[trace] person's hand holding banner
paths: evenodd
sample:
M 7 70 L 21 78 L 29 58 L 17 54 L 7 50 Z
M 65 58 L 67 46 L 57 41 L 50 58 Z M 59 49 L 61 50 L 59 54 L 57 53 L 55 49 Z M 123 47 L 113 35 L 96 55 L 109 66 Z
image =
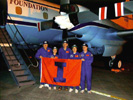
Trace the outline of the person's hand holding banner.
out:
M 79 60 L 67 59 L 56 59 L 46 58 L 42 58 L 41 74 L 41 78 L 40 80 L 41 82 L 51 84 L 65 86 L 79 86 L 80 84 L 81 70 L 81 66 L 82 62 L 79 58 Z

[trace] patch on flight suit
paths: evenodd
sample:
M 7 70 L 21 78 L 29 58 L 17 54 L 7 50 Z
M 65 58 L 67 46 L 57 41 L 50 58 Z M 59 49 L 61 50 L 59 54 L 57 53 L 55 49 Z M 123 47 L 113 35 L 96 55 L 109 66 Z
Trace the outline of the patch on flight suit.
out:
M 66 51 L 66 53 L 69 53 L 69 51 Z
M 86 54 L 86 56 L 89 56 L 89 54 Z
M 75 55 L 75 57 L 78 57 L 78 55 Z
M 70 55 L 71 59 L 73 56 L 74 55 Z
M 47 52 L 50 52 L 50 50 L 47 50 Z
M 81 57 L 84 57 L 84 54 L 81 54 Z
M 56 59 L 59 57 L 55 56 Z

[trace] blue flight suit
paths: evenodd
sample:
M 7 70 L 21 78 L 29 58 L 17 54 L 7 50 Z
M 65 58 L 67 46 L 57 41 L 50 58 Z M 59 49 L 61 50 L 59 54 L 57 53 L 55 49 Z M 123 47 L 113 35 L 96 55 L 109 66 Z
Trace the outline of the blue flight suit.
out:
M 46 51 L 44 48 L 45 47 L 41 47 L 37 52 L 35 55 L 35 56 L 39 61 L 39 70 L 41 74 L 41 60 L 40 56 L 47 57 L 49 57 L 52 53 L 52 49 L 48 47 Z M 45 83 L 40 83 L 43 84 Z
M 75 54 L 73 53 L 70 54 L 70 58 L 68 59 L 80 59 L 80 55 L 77 51 Z M 79 86 L 75 86 L 77 87 L 75 88 L 79 90 Z M 70 88 L 72 88 L 73 89 L 72 85 Z
M 69 59 L 70 55 L 72 52 L 70 48 L 67 48 L 65 51 L 64 48 L 63 47 L 59 49 L 59 58 L 62 59 Z M 58 73 L 59 75 L 63 72 L 63 68 L 58 68 Z
M 52 54 L 48 57 L 53 58 L 58 58 L 59 56 L 57 54 L 55 55 Z
M 51 54 L 50 57 L 51 58 L 58 58 L 58 57 L 57 53 L 56 55 Z M 50 88 L 51 87 L 53 86 L 51 85 L 53 84 L 49 84 Z M 57 85 L 53 85 L 54 86 L 55 86 Z
M 70 55 L 70 53 L 72 53 L 71 49 L 69 48 L 68 47 L 65 51 L 64 48 L 63 47 L 59 49 L 59 58 L 64 59 L 69 59 Z
M 91 85 L 92 71 L 92 66 L 91 65 L 93 61 L 93 54 L 91 52 L 87 51 L 87 53 L 82 52 L 80 53 L 81 59 L 85 59 L 85 61 L 82 61 L 81 75 L 81 90 L 84 90 L 85 88 L 85 80 L 87 80 L 87 90 L 90 91 L 91 89 Z

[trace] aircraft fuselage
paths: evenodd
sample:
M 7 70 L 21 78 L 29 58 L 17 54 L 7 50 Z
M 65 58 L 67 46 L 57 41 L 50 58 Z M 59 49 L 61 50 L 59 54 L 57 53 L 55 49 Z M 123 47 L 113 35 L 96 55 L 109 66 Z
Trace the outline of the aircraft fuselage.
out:
M 38 24 L 39 22 L 53 20 L 54 17 L 59 16 L 60 6 L 56 4 L 51 3 L 46 1 L 38 1 L 38 2 L 34 0 L 7 0 L 7 14 L 8 14 L 6 23 L 6 28 L 13 41 L 17 44 L 21 44 L 25 45 L 23 39 L 16 33 L 16 30 L 14 26 L 15 25 L 27 43 L 31 45 L 39 45 L 45 40 L 49 41 L 50 44 L 56 44 L 60 43 L 63 39 L 63 31 L 59 29 L 50 28 L 45 30 L 40 31 L 39 32 L 40 28 Z M 102 52 L 104 56 L 108 56 L 113 55 L 117 52 L 120 51 L 122 44 L 124 44 L 125 41 L 119 37 L 117 35 L 117 30 L 114 29 L 105 25 L 100 24 L 95 22 L 87 22 L 89 23 L 84 23 L 80 24 L 80 23 L 76 26 L 68 31 L 68 33 L 69 35 L 73 33 L 78 35 L 78 34 L 83 36 L 81 37 L 76 37 L 76 39 L 80 40 L 87 43 L 89 46 L 89 48 L 95 47 L 98 48 L 102 48 L 103 50 Z M 88 11 L 90 10 L 86 8 L 79 5 L 78 4 L 79 12 L 86 11 L 84 10 Z M 18 40 L 16 38 L 17 36 Z M 113 51 L 112 52 L 112 53 L 109 52 Z

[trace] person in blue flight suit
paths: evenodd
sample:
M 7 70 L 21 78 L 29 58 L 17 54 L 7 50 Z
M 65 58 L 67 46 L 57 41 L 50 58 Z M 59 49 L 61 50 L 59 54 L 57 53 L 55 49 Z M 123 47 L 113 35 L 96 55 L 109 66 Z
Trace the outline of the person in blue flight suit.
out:
M 41 58 L 44 57 L 49 57 L 52 53 L 52 49 L 48 47 L 48 41 L 44 41 L 43 43 L 43 47 L 40 48 L 37 52 L 35 56 L 39 61 L 39 69 L 41 75 Z M 44 83 L 40 83 L 39 89 L 40 88 L 41 88 L 45 86 L 45 87 L 49 87 L 49 85 L 47 84 L 44 85 Z
M 68 41 L 63 41 L 63 48 L 62 46 L 59 50 L 59 58 L 62 59 L 69 59 L 70 55 L 71 51 L 72 52 L 70 48 L 68 48 Z M 59 86 L 58 90 L 60 90 L 58 91 L 62 90 L 62 86 Z M 61 68 L 57 70 L 63 71 L 63 69 Z M 68 87 L 65 87 L 66 92 L 68 89 Z
M 53 54 L 50 55 L 50 59 L 51 58 L 57 59 L 58 58 L 57 51 L 57 47 L 54 47 L 53 50 Z M 51 88 L 52 86 L 52 85 L 53 84 L 49 84 L 49 90 L 53 89 Z M 56 85 L 53 85 L 53 88 L 55 91 L 56 89 Z
M 74 44 L 72 47 L 72 53 L 70 54 L 70 58 L 68 59 L 80 59 L 80 56 L 78 52 L 77 51 L 77 46 Z M 79 87 L 80 86 L 76 86 L 75 93 L 78 93 Z M 72 92 L 73 91 L 73 87 L 70 87 L 69 92 Z
M 93 61 L 93 54 L 92 53 L 88 51 L 88 45 L 84 43 L 82 47 L 83 50 L 80 54 L 82 62 L 81 75 L 81 93 L 84 93 L 85 85 L 85 81 L 87 81 L 87 89 L 88 93 L 91 93 L 91 85 L 92 71 L 92 66 L 91 65 Z

